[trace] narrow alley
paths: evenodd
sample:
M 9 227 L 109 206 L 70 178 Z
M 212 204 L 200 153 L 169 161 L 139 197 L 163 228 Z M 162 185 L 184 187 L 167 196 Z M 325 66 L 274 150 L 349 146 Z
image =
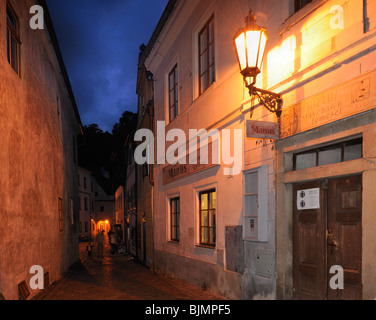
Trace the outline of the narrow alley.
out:
M 107 240 L 103 259 L 98 258 L 95 250 L 90 258 L 86 251 L 87 242 L 80 242 L 80 259 L 81 263 L 76 263 L 66 275 L 60 280 L 48 287 L 35 298 L 35 300 L 222 300 L 223 298 L 190 285 L 185 282 L 178 279 L 173 279 L 160 275 L 156 275 L 143 266 L 135 262 L 132 257 L 118 254 L 112 256 L 110 252 L 110 247 Z

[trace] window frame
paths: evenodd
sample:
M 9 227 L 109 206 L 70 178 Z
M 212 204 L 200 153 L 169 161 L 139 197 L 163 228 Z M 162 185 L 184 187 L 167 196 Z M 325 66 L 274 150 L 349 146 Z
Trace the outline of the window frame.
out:
M 20 45 L 21 47 L 20 32 L 20 20 L 14 9 L 10 3 L 6 1 L 6 15 L 7 49 L 7 60 L 10 65 L 15 72 L 20 76 L 21 74 L 21 67 L 20 58 L 21 50 Z M 14 44 L 12 40 L 16 41 L 15 42 L 16 50 L 16 64 L 14 64 L 13 50 Z M 13 27 L 10 21 L 8 11 L 12 16 L 17 24 Z
M 176 243 L 180 242 L 180 198 L 181 197 L 178 196 L 171 198 L 169 200 L 169 206 L 170 212 L 169 216 L 170 224 L 169 228 L 170 234 L 169 241 L 176 242 Z M 173 212 L 173 202 L 175 202 L 175 204 L 176 212 Z M 175 224 L 172 222 L 174 221 L 173 217 L 175 214 L 177 223 Z M 175 233 L 176 237 L 173 236 Z M 175 228 L 175 232 L 174 234 L 174 230 Z
M 300 10 L 307 5 L 313 1 L 314 0 L 298 0 L 294 0 L 294 13 L 298 12 Z M 306 3 L 302 3 L 302 1 L 303 1 Z M 309 1 L 307 2 L 305 1 Z
M 200 96 L 216 82 L 216 70 L 215 47 L 215 25 L 214 14 L 213 12 L 207 21 L 198 33 L 197 37 L 198 45 L 198 96 Z M 206 31 L 206 46 L 205 50 L 201 53 L 201 37 Z M 202 62 L 201 57 L 206 53 L 206 61 L 207 67 L 202 73 Z M 202 79 L 206 72 L 207 74 L 207 81 L 205 89 L 203 89 L 202 84 Z M 211 23 L 213 30 L 213 38 L 210 42 L 210 27 Z M 213 51 L 213 63 L 210 62 L 210 51 L 211 47 Z M 211 68 L 213 68 L 213 79 L 211 79 Z
M 198 193 L 199 201 L 199 216 L 198 214 L 199 222 L 199 245 L 208 247 L 212 248 L 216 248 L 216 228 L 217 222 L 216 224 L 217 212 L 217 191 L 214 187 L 214 189 L 203 190 Z M 201 198 L 203 194 L 208 194 L 208 209 L 202 209 L 202 203 Z M 202 226 L 202 212 L 207 210 L 208 214 L 208 226 Z M 215 208 L 211 208 L 211 196 L 214 192 L 216 196 L 215 201 Z M 207 228 L 207 242 L 203 242 L 203 228 Z M 212 230 L 213 240 L 211 243 L 210 238 L 211 234 L 210 230 Z M 214 214 L 211 218 L 211 213 L 214 209 Z M 214 226 L 210 226 L 210 222 L 211 220 Z
M 179 115 L 179 111 L 178 107 L 179 103 L 178 80 L 178 64 L 176 63 L 171 69 L 168 75 L 168 108 L 169 122 L 171 122 Z M 171 76 L 173 76 L 173 88 L 171 88 Z M 172 104 L 171 97 L 171 93 L 173 92 L 174 100 Z M 174 110 L 174 117 L 172 117 L 171 112 L 173 108 Z
M 328 165 L 336 164 L 346 162 L 352 160 L 345 160 L 345 153 L 344 151 L 347 146 L 350 146 L 360 144 L 362 147 L 361 154 L 360 158 L 356 158 L 360 160 L 363 156 L 363 137 L 358 137 L 360 138 L 356 138 L 344 141 L 323 146 L 314 148 L 300 152 L 294 153 L 293 156 L 293 170 L 291 171 L 296 171 L 308 169 L 318 167 L 324 165 L 320 165 L 320 160 L 319 158 L 320 152 L 325 151 L 341 148 L 341 160 L 342 161 L 329 164 Z M 297 157 L 301 155 L 308 154 L 313 154 L 315 153 L 316 155 L 315 163 L 316 165 L 315 166 L 311 166 L 306 168 L 298 169 L 297 168 Z

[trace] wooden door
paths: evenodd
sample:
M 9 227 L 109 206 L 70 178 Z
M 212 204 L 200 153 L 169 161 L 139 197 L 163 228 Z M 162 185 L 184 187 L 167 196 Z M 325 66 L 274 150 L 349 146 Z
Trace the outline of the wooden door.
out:
M 328 223 L 327 252 L 328 274 L 331 267 L 336 265 L 342 267 L 344 272 L 344 290 L 339 289 L 333 290 L 328 284 L 328 299 L 349 299 L 354 300 L 362 298 L 361 265 L 362 237 L 362 230 L 361 226 L 362 218 L 362 176 L 354 176 L 333 180 L 329 180 L 328 197 Z
M 362 176 L 353 176 L 343 178 L 318 181 L 296 185 L 294 186 L 293 233 L 293 267 L 294 299 L 362 299 L 361 269 L 361 254 L 362 230 L 361 226 L 362 216 Z M 333 289 L 330 285 L 330 279 L 338 273 L 330 274 L 331 266 L 339 266 L 343 268 L 344 274 L 344 289 Z M 298 203 L 302 199 L 302 193 L 308 193 L 311 192 L 314 196 L 305 203 Z
M 294 299 L 325 299 L 326 287 L 326 240 L 324 236 L 326 231 L 326 204 L 325 181 L 316 181 L 316 182 L 294 185 L 293 218 L 293 265 L 294 295 Z M 298 204 L 299 197 L 302 193 L 306 193 L 310 190 L 316 190 L 319 189 L 319 205 L 315 208 L 311 208 L 305 204 Z

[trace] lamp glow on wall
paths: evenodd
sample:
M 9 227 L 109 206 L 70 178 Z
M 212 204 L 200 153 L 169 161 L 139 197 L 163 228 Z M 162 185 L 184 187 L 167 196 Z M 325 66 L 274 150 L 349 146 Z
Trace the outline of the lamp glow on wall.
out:
M 251 97 L 258 97 L 260 103 L 270 111 L 276 113 L 277 117 L 280 117 L 282 112 L 282 107 L 283 101 L 281 95 L 273 92 L 255 87 L 257 74 L 258 75 L 261 71 L 262 64 L 268 39 L 266 31 L 266 28 L 258 26 L 256 23 L 256 18 L 253 12 L 251 10 L 245 21 L 246 27 L 237 31 L 234 39 L 234 43 L 241 73 L 244 79 L 246 87 L 249 89 L 249 93 Z

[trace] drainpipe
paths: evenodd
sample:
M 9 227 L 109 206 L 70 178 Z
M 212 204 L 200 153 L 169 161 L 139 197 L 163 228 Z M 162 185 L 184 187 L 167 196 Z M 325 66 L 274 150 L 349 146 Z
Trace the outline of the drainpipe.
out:
M 138 191 L 137 193 L 138 187 L 138 176 L 137 171 L 138 173 L 138 167 L 136 163 L 134 163 L 135 179 L 135 206 L 136 222 L 135 237 L 136 245 L 135 243 L 136 249 L 136 258 L 138 261 L 138 222 L 139 224 L 138 217 Z M 134 152 L 133 143 L 135 142 L 132 142 L 132 152 Z
M 155 258 L 154 237 L 155 226 L 154 215 L 154 170 L 153 172 L 154 164 L 150 162 L 149 167 L 149 182 L 151 186 L 151 200 L 150 198 L 151 206 L 151 211 L 152 233 L 151 237 L 152 241 L 152 264 L 151 268 L 155 274 Z M 149 127 L 149 128 L 152 132 L 154 132 L 154 104 L 152 99 L 148 104 Z M 154 99 L 153 76 L 151 75 L 150 77 L 152 88 L 153 99 Z

